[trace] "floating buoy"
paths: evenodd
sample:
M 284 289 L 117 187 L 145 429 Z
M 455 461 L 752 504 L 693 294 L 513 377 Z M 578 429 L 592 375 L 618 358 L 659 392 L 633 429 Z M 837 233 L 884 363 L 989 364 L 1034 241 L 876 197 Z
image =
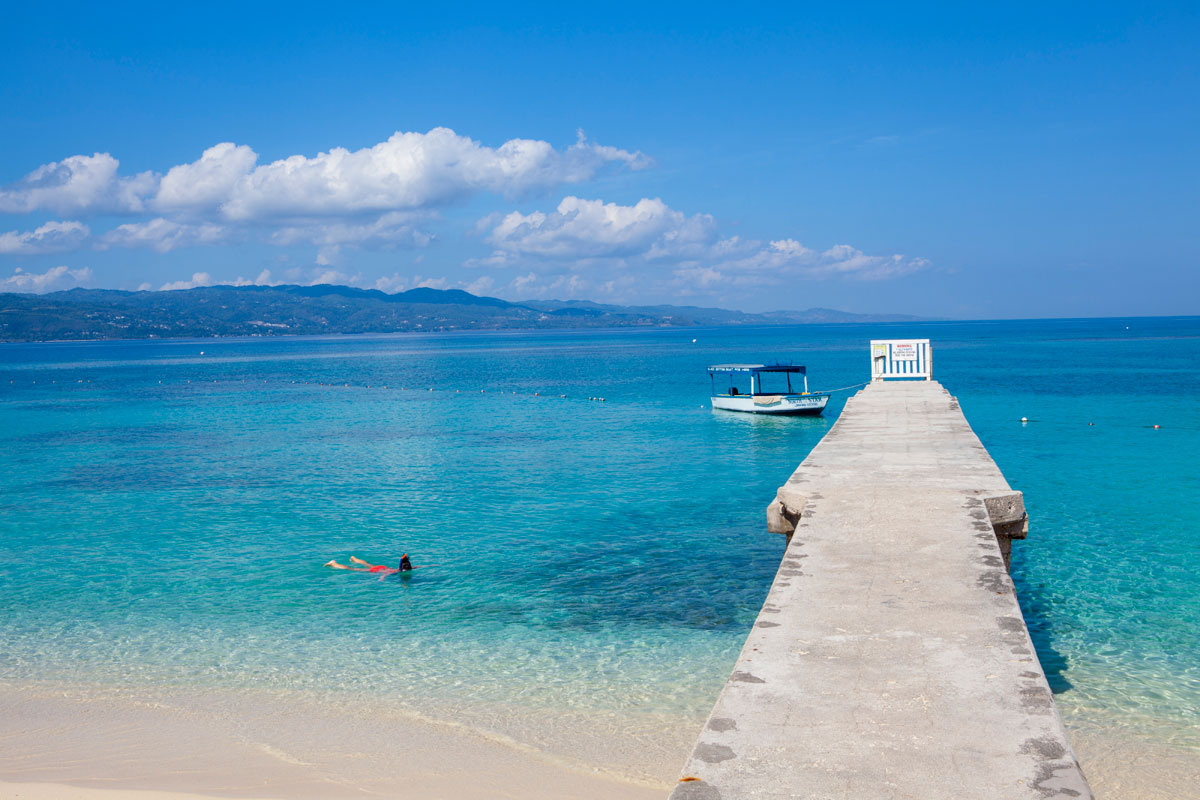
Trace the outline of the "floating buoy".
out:
M 1160 425 L 1156 424 L 1151 427 L 1154 429 L 1160 429 L 1161 427 Z
M 200 351 L 200 355 L 205 355 L 205 351 Z
M 1028 418 L 1024 417 L 1022 417 L 1020 421 L 1023 423 L 1027 423 L 1028 422 Z
M 698 339 L 694 338 L 692 339 L 692 343 L 696 343 Z
M 1088 425 L 1090 426 L 1094 426 L 1094 422 L 1089 422 Z

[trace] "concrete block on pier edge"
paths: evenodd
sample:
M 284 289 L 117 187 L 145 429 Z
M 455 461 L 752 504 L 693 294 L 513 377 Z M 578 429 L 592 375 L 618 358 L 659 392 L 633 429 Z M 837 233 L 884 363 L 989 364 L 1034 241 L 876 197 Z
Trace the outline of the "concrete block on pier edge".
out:
M 767 526 L 769 532 L 788 535 L 792 534 L 803 515 L 807 500 L 805 496 L 784 486 L 778 491 L 775 499 L 769 505 L 767 509 Z
M 1070 747 L 1027 631 L 1007 570 L 1005 547 L 1028 531 L 1023 496 L 1011 489 L 948 393 L 935 382 L 873 384 L 850 400 L 837 423 L 782 488 L 767 510 L 770 529 L 790 534 L 782 562 L 756 622 L 673 793 L 673 800 L 739 800 L 743 798 L 1091 798 L 1091 792 Z

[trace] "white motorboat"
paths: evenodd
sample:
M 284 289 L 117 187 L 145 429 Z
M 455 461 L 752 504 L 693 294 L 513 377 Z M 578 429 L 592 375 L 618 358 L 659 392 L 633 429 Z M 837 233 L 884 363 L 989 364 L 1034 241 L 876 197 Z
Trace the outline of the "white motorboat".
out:
M 829 394 L 808 391 L 806 370 L 804 366 L 773 364 L 721 364 L 708 367 L 712 387 L 711 398 L 713 409 L 780 415 L 820 415 L 829 401 Z M 793 387 L 791 379 L 795 375 L 802 376 L 802 387 Z

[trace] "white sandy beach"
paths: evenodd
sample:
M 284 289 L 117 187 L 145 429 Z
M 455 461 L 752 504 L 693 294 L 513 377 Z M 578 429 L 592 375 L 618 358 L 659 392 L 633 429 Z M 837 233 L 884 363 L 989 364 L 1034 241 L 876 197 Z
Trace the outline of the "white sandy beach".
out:
M 505 717 L 502 709 L 459 709 L 451 723 L 380 702 L 339 704 L 284 694 L 166 689 L 142 690 L 45 685 L 0 687 L 0 798 L 31 800 L 195 800 L 204 796 L 261 800 L 376 797 L 381 798 L 577 800 L 665 798 L 700 726 L 660 717 L 625 719 L 591 714 L 525 711 Z M 1072 743 L 1097 796 L 1111 800 L 1159 800 L 1200 797 L 1200 754 L 1190 749 L 1088 731 L 1072 731 Z
M 139 696 L 127 690 L 8 686 L 0 688 L 0 797 L 45 798 L 130 796 L 131 791 L 148 792 L 144 797 L 335 798 L 370 797 L 423 798 L 648 798 L 665 796 L 695 732 L 677 733 L 673 746 L 665 746 L 660 731 L 632 724 L 621 734 L 606 725 L 589 727 L 585 716 L 546 715 L 524 719 L 524 741 L 459 722 L 441 722 L 381 703 L 337 707 L 320 701 L 264 693 L 149 690 Z
M 52 783 L 32 783 L 0 782 L 0 798 L 7 800 L 210 800 L 214 795 L 201 795 L 190 793 L 152 790 L 116 789 L 92 788 Z M 257 798 L 246 800 L 266 800 Z

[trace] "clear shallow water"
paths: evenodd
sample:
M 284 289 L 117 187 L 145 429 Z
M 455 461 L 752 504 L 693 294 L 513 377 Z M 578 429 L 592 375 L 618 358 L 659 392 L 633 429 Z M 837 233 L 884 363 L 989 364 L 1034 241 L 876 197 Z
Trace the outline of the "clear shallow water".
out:
M 0 633 L 0 679 L 293 689 L 601 712 L 637 710 L 702 717 L 724 681 L 773 577 L 784 542 L 764 532 L 765 503 L 835 420 L 845 394 L 819 419 L 766 419 L 710 412 L 705 365 L 719 361 L 791 359 L 808 364 L 815 388 L 862 382 L 870 336 L 931 336 L 936 375 L 953 393 L 1012 485 L 1025 491 L 1032 520 L 1030 540 L 1016 545 L 1013 574 L 1042 659 L 1069 723 L 1101 725 L 1195 745 L 1200 695 L 1200 404 L 1200 318 L 1029 322 L 20 345 L 0 347 Z M 323 569 L 331 557 L 395 563 L 403 551 L 431 567 L 403 580 Z

